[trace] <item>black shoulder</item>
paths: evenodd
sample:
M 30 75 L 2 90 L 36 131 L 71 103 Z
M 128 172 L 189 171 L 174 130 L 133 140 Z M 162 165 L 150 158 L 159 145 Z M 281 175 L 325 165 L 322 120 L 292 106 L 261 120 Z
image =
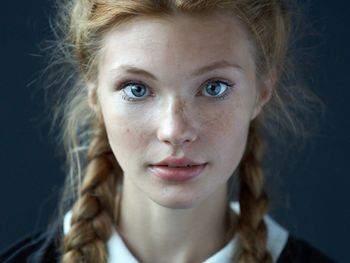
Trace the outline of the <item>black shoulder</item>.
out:
M 54 263 L 58 262 L 59 255 L 58 234 L 55 228 L 47 231 L 42 232 L 32 235 L 26 237 L 20 241 L 17 242 L 9 248 L 0 254 L 0 262 L 3 263 Z
M 278 263 L 334 263 L 336 262 L 326 256 L 321 252 L 303 240 L 290 236 L 277 262 Z

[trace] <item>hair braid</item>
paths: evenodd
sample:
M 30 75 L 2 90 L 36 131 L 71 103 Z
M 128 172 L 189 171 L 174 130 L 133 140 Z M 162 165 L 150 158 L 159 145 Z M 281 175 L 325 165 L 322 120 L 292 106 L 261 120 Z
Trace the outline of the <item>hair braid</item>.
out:
M 260 134 L 257 120 L 254 120 L 250 126 L 246 152 L 239 169 L 238 182 L 239 180 L 239 192 L 240 214 L 238 225 L 238 230 L 240 241 L 240 248 L 237 254 L 237 261 L 241 263 L 267 263 L 272 262 L 271 256 L 266 247 L 267 237 L 267 230 L 266 225 L 263 219 L 268 209 L 268 197 L 264 189 L 264 178 L 261 166 L 261 161 L 263 149 L 263 143 Z
M 72 210 L 71 229 L 64 239 L 64 253 L 62 259 L 62 263 L 81 262 L 101 263 L 107 261 L 107 255 L 105 245 L 110 236 L 112 227 L 112 223 L 115 219 L 116 173 L 116 162 L 111 151 L 104 128 L 99 124 L 97 131 L 89 146 L 88 158 L 88 162 L 80 190 L 80 194 Z

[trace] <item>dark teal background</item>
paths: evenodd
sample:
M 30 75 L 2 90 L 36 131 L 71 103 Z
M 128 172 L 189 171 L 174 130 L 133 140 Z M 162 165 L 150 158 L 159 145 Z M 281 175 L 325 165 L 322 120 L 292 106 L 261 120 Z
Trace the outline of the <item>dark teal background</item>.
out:
M 304 39 L 303 52 L 310 55 L 299 58 L 302 63 L 304 59 L 309 60 L 305 81 L 321 98 L 327 106 L 327 111 L 320 125 L 318 132 L 306 143 L 301 152 L 289 152 L 285 163 L 273 177 L 272 213 L 276 219 L 294 234 L 305 239 L 339 262 L 350 262 L 349 250 L 350 238 L 350 174 L 349 170 L 350 158 L 350 122 L 349 118 L 350 76 L 350 5 L 348 1 L 342 0 L 334 1 L 314 0 L 305 2 L 306 15 L 314 31 Z M 62 167 L 62 159 L 55 149 L 52 136 L 48 135 L 48 124 L 41 121 L 48 114 L 45 110 L 43 94 L 35 80 L 38 72 L 43 66 L 44 58 L 39 55 L 39 43 L 49 35 L 48 16 L 50 12 L 49 1 L 31 0 L 33 1 L 6 1 L 1 3 L 0 28 L 0 148 L 1 177 L 0 182 L 0 250 L 18 239 L 43 227 L 56 207 L 57 195 L 64 179 Z

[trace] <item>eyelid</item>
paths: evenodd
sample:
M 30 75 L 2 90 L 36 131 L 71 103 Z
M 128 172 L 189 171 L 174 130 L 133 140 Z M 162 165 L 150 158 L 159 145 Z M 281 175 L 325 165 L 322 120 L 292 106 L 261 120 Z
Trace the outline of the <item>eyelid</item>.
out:
M 118 91 L 124 89 L 126 86 L 134 84 L 139 84 L 143 85 L 149 89 L 150 89 L 149 86 L 142 81 L 136 80 L 126 79 L 128 80 L 122 80 L 118 82 L 115 86 L 115 90 Z
M 232 82 L 226 79 L 222 78 L 212 78 L 211 80 L 210 78 L 207 82 L 207 83 L 210 82 L 214 82 L 218 81 L 226 84 L 229 86 L 232 86 L 233 84 Z
M 199 86 L 202 88 L 209 83 L 216 82 L 221 82 L 225 84 L 230 87 L 234 86 L 234 83 L 226 79 L 222 78 L 213 78 L 209 79 L 203 82 L 203 84 Z

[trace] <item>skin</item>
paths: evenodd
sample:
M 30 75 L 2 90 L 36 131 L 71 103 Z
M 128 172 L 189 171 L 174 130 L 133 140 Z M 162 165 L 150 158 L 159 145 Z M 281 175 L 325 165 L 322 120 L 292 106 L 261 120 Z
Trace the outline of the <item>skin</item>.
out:
M 97 85 L 90 84 L 90 105 L 100 112 L 105 123 L 108 137 L 113 151 L 124 172 L 124 177 L 121 207 L 121 217 L 117 227 L 131 251 L 142 262 L 202 262 L 223 247 L 226 228 L 224 222 L 227 209 L 227 182 L 237 167 L 242 157 L 246 144 L 249 124 L 259 113 L 262 107 L 270 98 L 272 88 L 267 85 L 258 85 L 263 92 L 258 92 L 257 78 L 251 43 L 238 21 L 225 15 L 214 14 L 209 16 L 177 15 L 161 18 L 139 17 L 116 27 L 105 36 L 101 55 Z M 182 182 L 171 182 L 162 180 L 150 171 L 149 166 L 170 156 L 179 158 L 186 157 L 198 163 L 207 163 L 205 170 L 194 179 Z M 123 85 L 124 81 L 136 81 L 143 84 L 142 90 L 150 93 L 138 100 L 130 100 L 130 85 Z M 216 97 L 208 96 L 206 83 L 212 79 L 223 81 L 215 84 L 224 96 Z M 125 66 L 138 68 L 131 73 Z

